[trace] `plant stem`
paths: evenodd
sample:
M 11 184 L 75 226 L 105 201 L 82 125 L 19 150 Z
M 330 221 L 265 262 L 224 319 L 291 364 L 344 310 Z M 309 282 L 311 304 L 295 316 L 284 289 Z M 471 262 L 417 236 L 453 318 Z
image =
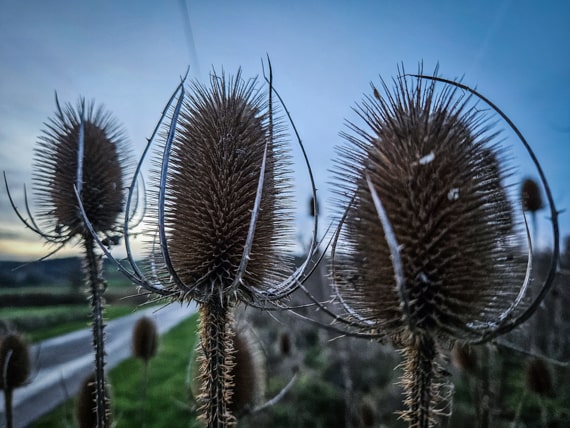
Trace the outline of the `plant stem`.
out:
M 90 295 L 92 326 L 92 342 L 95 354 L 95 389 L 96 393 L 95 400 L 96 405 L 97 425 L 100 428 L 107 428 L 108 406 L 106 394 L 105 375 L 104 367 L 105 363 L 104 338 L 103 301 L 102 295 L 104 290 L 104 281 L 102 277 L 101 257 L 95 253 L 95 245 L 93 237 L 89 234 L 85 234 L 84 240 L 86 259 L 86 267 L 87 283 Z
M 233 383 L 230 373 L 235 363 L 232 341 L 233 332 L 231 328 L 232 315 L 230 304 L 226 298 L 213 298 L 200 307 L 200 336 L 202 352 L 200 356 L 200 372 L 201 390 L 198 398 L 200 418 L 207 424 L 208 428 L 222 428 L 234 426 L 236 421 L 229 408 L 233 392 Z
M 442 412 L 436 407 L 442 399 L 441 393 L 442 385 L 441 367 L 436 360 L 438 354 L 435 342 L 431 337 L 424 335 L 411 337 L 411 343 L 404 351 L 405 359 L 404 366 L 403 385 L 407 396 L 405 402 L 408 408 L 401 416 L 409 423 L 409 428 L 430 428 L 436 426 L 437 416 Z
M 13 407 L 12 409 L 13 401 L 13 389 L 10 387 L 6 387 L 4 390 L 5 408 L 5 412 L 6 428 L 12 428 L 13 426 Z

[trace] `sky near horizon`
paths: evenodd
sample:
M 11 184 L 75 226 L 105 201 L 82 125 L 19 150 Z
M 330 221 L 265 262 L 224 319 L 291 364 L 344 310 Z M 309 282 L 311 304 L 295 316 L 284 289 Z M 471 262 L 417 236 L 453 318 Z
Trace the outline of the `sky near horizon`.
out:
M 343 142 L 338 133 L 346 129 L 344 120 L 355 118 L 352 108 L 370 89 L 370 82 L 391 81 L 399 65 L 416 72 L 420 61 L 428 74 L 439 64 L 439 75 L 474 86 L 503 110 L 525 135 L 543 166 L 558 209 L 570 209 L 570 27 L 570 3 L 501 0 L 472 2 L 440 1 L 291 1 L 287 2 L 249 1 L 110 1 L 25 1 L 0 0 L 0 169 L 6 173 L 19 208 L 23 208 L 22 185 L 32 186 L 31 171 L 34 147 L 47 119 L 55 113 L 54 91 L 62 102 L 76 103 L 79 95 L 103 104 L 124 126 L 136 156 L 141 154 L 167 100 L 189 65 L 191 77 L 205 81 L 212 69 L 233 74 L 241 65 L 244 78 L 261 75 L 261 60 L 269 54 L 273 66 L 274 82 L 290 111 L 307 149 L 324 207 L 328 202 L 335 147 Z M 0 259 L 31 260 L 47 253 L 40 237 L 26 230 L 12 211 L 3 185 L 0 191 Z M 306 212 L 309 189 L 303 174 L 297 180 L 299 213 Z M 538 177 L 527 159 L 516 160 L 517 174 Z M 570 211 L 560 216 L 562 236 L 570 235 Z M 546 236 L 549 226 L 546 211 L 539 212 L 539 231 Z M 66 249 L 60 255 L 79 254 L 80 247 Z M 307 218 L 296 221 L 300 227 L 308 227 Z

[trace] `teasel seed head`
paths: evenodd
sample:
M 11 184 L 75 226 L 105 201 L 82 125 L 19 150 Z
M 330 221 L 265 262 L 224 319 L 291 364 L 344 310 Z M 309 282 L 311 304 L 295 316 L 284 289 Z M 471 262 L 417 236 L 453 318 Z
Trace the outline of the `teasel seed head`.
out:
M 158 342 L 159 338 L 155 322 L 150 317 L 141 317 L 136 323 L 133 330 L 132 343 L 133 355 L 137 358 L 141 359 L 145 364 L 156 355 L 158 347 Z
M 533 358 L 528 364 L 526 370 L 526 385 L 527 389 L 535 394 L 545 397 L 551 397 L 554 391 L 552 387 L 552 382 L 550 372 L 544 361 L 538 358 Z
M 542 209 L 544 205 L 540 188 L 538 183 L 534 179 L 530 178 L 524 178 L 521 188 L 521 200 L 524 210 L 529 212 L 534 213 Z
M 82 97 L 75 108 L 69 103 L 62 109 L 56 97 L 57 110 L 54 118 L 50 118 L 35 150 L 34 161 L 34 177 L 35 192 L 40 205 L 40 214 L 47 236 L 61 237 L 59 240 L 89 233 L 84 224 L 74 188 L 78 190 L 88 219 L 96 232 L 105 234 L 114 231 L 119 216 L 123 210 L 123 200 L 125 188 L 125 176 L 129 162 L 125 134 L 114 118 L 100 106 L 96 108 L 93 101 L 86 103 Z M 79 144 L 82 137 L 83 144 Z
M 473 373 L 477 368 L 477 356 L 474 349 L 470 345 L 464 344 L 456 343 L 453 348 L 452 353 L 452 361 L 455 366 L 459 369 L 464 371 L 468 373 Z
M 288 331 L 284 331 L 279 334 L 278 342 L 279 340 L 279 350 L 281 355 L 284 356 L 290 356 L 292 351 L 292 340 L 291 335 Z
M 234 386 L 233 395 L 230 407 L 233 414 L 238 415 L 244 411 L 252 409 L 261 404 L 265 396 L 266 384 L 265 360 L 259 342 L 249 329 L 238 326 L 233 340 L 233 344 L 235 363 L 232 372 Z
M 27 381 L 30 374 L 31 366 L 29 352 L 29 346 L 22 336 L 18 334 L 12 333 L 0 338 L 0 389 L 5 390 L 11 390 L 23 386 Z
M 83 382 L 78 394 L 76 401 L 76 417 L 79 428 L 97 428 L 97 414 L 95 409 L 96 405 L 95 398 L 96 393 L 95 380 L 95 375 L 91 373 Z M 105 404 L 106 406 L 105 413 L 107 417 L 107 426 L 111 426 L 110 397 L 108 389 L 106 391 Z
M 286 278 L 290 263 L 284 251 L 288 243 L 290 216 L 288 156 L 284 146 L 283 128 L 262 92 L 256 86 L 255 80 L 244 82 L 239 71 L 235 77 L 212 75 L 209 87 L 195 82 L 182 106 L 167 164 L 163 163 L 161 174 L 166 174 L 163 222 L 172 269 L 163 274 L 167 282 L 172 276 L 172 270 L 183 284 L 192 289 L 191 293 L 184 293 L 184 298 L 205 302 L 213 295 L 219 296 L 231 294 L 233 299 L 250 302 L 257 293 L 270 289 L 272 285 Z M 244 255 L 266 147 L 267 151 L 259 212 L 245 271 L 237 285 L 235 279 Z
M 348 305 L 359 317 L 395 340 L 416 340 L 407 333 L 466 340 L 478 337 L 471 333 L 477 323 L 495 323 L 516 298 L 525 275 L 526 260 L 518 225 L 514 220 L 507 189 L 504 185 L 504 153 L 496 146 L 497 133 L 492 133 L 485 117 L 469 104 L 468 97 L 461 99 L 453 88 L 437 93 L 433 82 L 425 85 L 420 77 L 413 81 L 402 73 L 396 80 L 396 88 L 392 93 L 383 82 L 386 95 L 381 97 L 377 88 L 355 109 L 368 128 L 348 124 L 353 132 L 342 134 L 349 144 L 340 150 L 342 156 L 336 172 L 341 190 L 339 194 L 344 224 L 336 250 L 335 272 L 339 290 Z M 379 203 L 383 207 L 396 244 L 391 248 L 379 214 Z M 401 271 L 398 276 L 392 248 L 397 247 Z
M 359 408 L 359 412 L 360 426 L 365 427 L 372 427 L 377 426 L 377 421 L 376 410 L 372 401 L 369 397 L 364 397 L 361 402 Z

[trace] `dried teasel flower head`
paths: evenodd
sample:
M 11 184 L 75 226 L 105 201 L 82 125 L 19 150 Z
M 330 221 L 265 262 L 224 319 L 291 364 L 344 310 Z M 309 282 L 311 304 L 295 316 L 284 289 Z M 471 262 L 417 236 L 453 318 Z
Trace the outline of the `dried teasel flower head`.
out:
M 463 344 L 456 343 L 452 350 L 452 361 L 455 367 L 459 369 L 469 373 L 473 373 L 477 368 L 477 356 L 475 350 L 471 346 Z
M 27 381 L 30 374 L 31 367 L 28 344 L 21 335 L 11 333 L 0 339 L 0 389 L 5 390 L 11 390 L 23 386 Z
M 425 80 L 401 74 L 392 93 L 383 81 L 384 96 L 373 86 L 373 96 L 367 96 L 356 110 L 365 123 L 365 128 L 349 123 L 351 133 L 342 134 L 349 143 L 340 150 L 342 157 L 336 170 L 341 207 L 342 225 L 335 248 L 334 276 L 343 300 L 358 320 L 398 342 L 405 342 L 410 333 L 470 341 L 479 338 L 479 331 L 500 321 L 516 301 L 525 278 L 527 255 L 521 225 L 514 220 L 508 190 L 504 183 L 508 169 L 503 151 L 497 145 L 497 133 L 492 131 L 487 119 L 470 104 L 470 98 L 449 87 L 437 93 L 435 82 L 424 84 Z
M 170 292 L 179 294 L 180 299 L 204 302 L 215 296 L 251 303 L 281 295 L 276 284 L 287 279 L 291 260 L 285 249 L 290 248 L 291 229 L 290 178 L 289 161 L 283 123 L 275 117 L 271 101 L 258 87 L 255 79 L 244 81 L 239 70 L 235 77 L 212 74 L 209 86 L 197 82 L 191 83 L 188 97 L 181 97 L 172 117 L 165 140 L 160 148 L 154 201 L 156 218 L 152 222 L 150 234 L 161 241 L 153 246 L 149 273 L 157 276 Z
M 545 207 L 544 205 L 541 192 L 540 187 L 536 180 L 529 178 L 525 178 L 522 183 L 521 190 L 521 200 L 524 210 L 533 213 L 538 211 Z
M 95 396 L 96 392 L 95 383 L 95 375 L 92 374 L 85 378 L 79 391 L 76 399 L 75 408 L 77 422 L 79 428 L 97 428 L 97 417 Z M 111 426 L 112 418 L 110 410 L 110 395 L 108 389 L 106 389 L 105 405 L 106 405 L 105 413 L 107 420 L 106 422 L 107 426 Z
M 99 239 L 99 246 L 120 271 L 136 284 L 150 292 L 174 300 L 207 303 L 215 295 L 225 306 L 240 302 L 255 306 L 280 305 L 306 278 L 310 262 L 317 252 L 318 215 L 314 217 L 313 235 L 307 257 L 297 269 L 292 269 L 293 259 L 289 251 L 294 245 L 292 196 L 290 163 L 291 155 L 285 122 L 277 111 L 283 108 L 294 132 L 305 164 L 313 194 L 316 199 L 316 187 L 306 152 L 288 112 L 273 85 L 271 65 L 268 60 L 269 76 L 263 74 L 268 86 L 258 85 L 256 78 L 243 80 L 240 69 L 234 77 L 212 72 L 209 85 L 195 81 L 188 85 L 185 77 L 171 96 L 136 168 L 127 198 L 126 211 L 132 212 L 133 193 L 149 154 L 155 151 L 147 214 L 144 219 L 150 250 L 142 269 L 131 249 L 128 224 L 123 225 L 127 265 L 116 260 Z M 96 232 L 90 223 L 88 215 L 82 209 L 82 216 L 92 234 Z
M 526 386 L 528 390 L 540 396 L 549 397 L 553 395 L 552 381 L 550 372 L 543 359 L 533 358 L 528 364 L 526 368 Z
M 86 102 L 82 97 L 75 108 L 69 103 L 61 107 L 56 97 L 57 110 L 54 117 L 50 118 L 35 150 L 34 167 L 34 188 L 40 208 L 39 216 L 44 235 L 48 240 L 56 242 L 65 242 L 76 236 L 83 236 L 90 233 L 85 226 L 75 189 L 81 198 L 85 213 L 96 233 L 106 235 L 114 232 L 123 209 L 126 186 L 125 176 L 129 165 L 125 133 L 110 113 L 101 106 L 95 107 L 94 101 Z
M 132 336 L 132 345 L 133 355 L 137 358 L 141 359 L 144 363 L 148 363 L 148 361 L 156 355 L 158 348 L 158 342 L 159 338 L 155 322 L 150 318 L 145 316 L 139 319 L 135 324 Z
M 410 76 L 401 71 L 393 91 L 382 81 L 382 91 L 373 86 L 372 93 L 355 109 L 365 126 L 349 123 L 350 132 L 342 133 L 347 142 L 340 150 L 341 157 L 336 172 L 340 222 L 332 241 L 332 282 L 339 313 L 313 299 L 321 309 L 348 326 L 351 334 L 390 340 L 404 355 L 402 383 L 406 396 L 406 409 L 400 416 L 412 426 L 433 427 L 442 415 L 449 412 L 449 398 L 453 392 L 442 359 L 442 349 L 455 343 L 481 343 L 508 332 L 532 315 L 552 285 L 559 253 L 557 213 L 543 172 L 528 143 L 504 113 L 476 91 L 459 83 L 421 74 L 417 74 Z M 554 247 L 549 274 L 537 294 L 528 300 L 532 256 L 528 227 L 520 211 L 514 209 L 506 151 L 497 140 L 498 132 L 492 131 L 488 116 L 475 105 L 481 99 L 508 123 L 533 160 L 547 193 L 552 216 Z M 443 90 L 435 89 L 438 81 L 447 83 Z

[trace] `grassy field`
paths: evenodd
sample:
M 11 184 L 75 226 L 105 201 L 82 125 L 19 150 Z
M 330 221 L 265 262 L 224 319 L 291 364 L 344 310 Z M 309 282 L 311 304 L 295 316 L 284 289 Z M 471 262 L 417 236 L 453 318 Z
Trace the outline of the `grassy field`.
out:
M 190 426 L 193 416 L 188 404 L 188 394 L 185 386 L 189 359 L 195 345 L 197 314 L 177 326 L 161 338 L 157 356 L 150 362 L 147 395 L 146 401 L 142 402 L 143 378 L 143 364 L 138 360 L 129 358 L 109 372 L 113 413 L 113 418 L 117 428 L 142 427 L 144 418 L 147 427 L 168 428 L 183 426 Z M 70 400 L 30 426 L 34 428 L 70 427 L 77 426 L 74 416 L 74 400 Z M 188 421 L 187 424 L 180 421 Z

